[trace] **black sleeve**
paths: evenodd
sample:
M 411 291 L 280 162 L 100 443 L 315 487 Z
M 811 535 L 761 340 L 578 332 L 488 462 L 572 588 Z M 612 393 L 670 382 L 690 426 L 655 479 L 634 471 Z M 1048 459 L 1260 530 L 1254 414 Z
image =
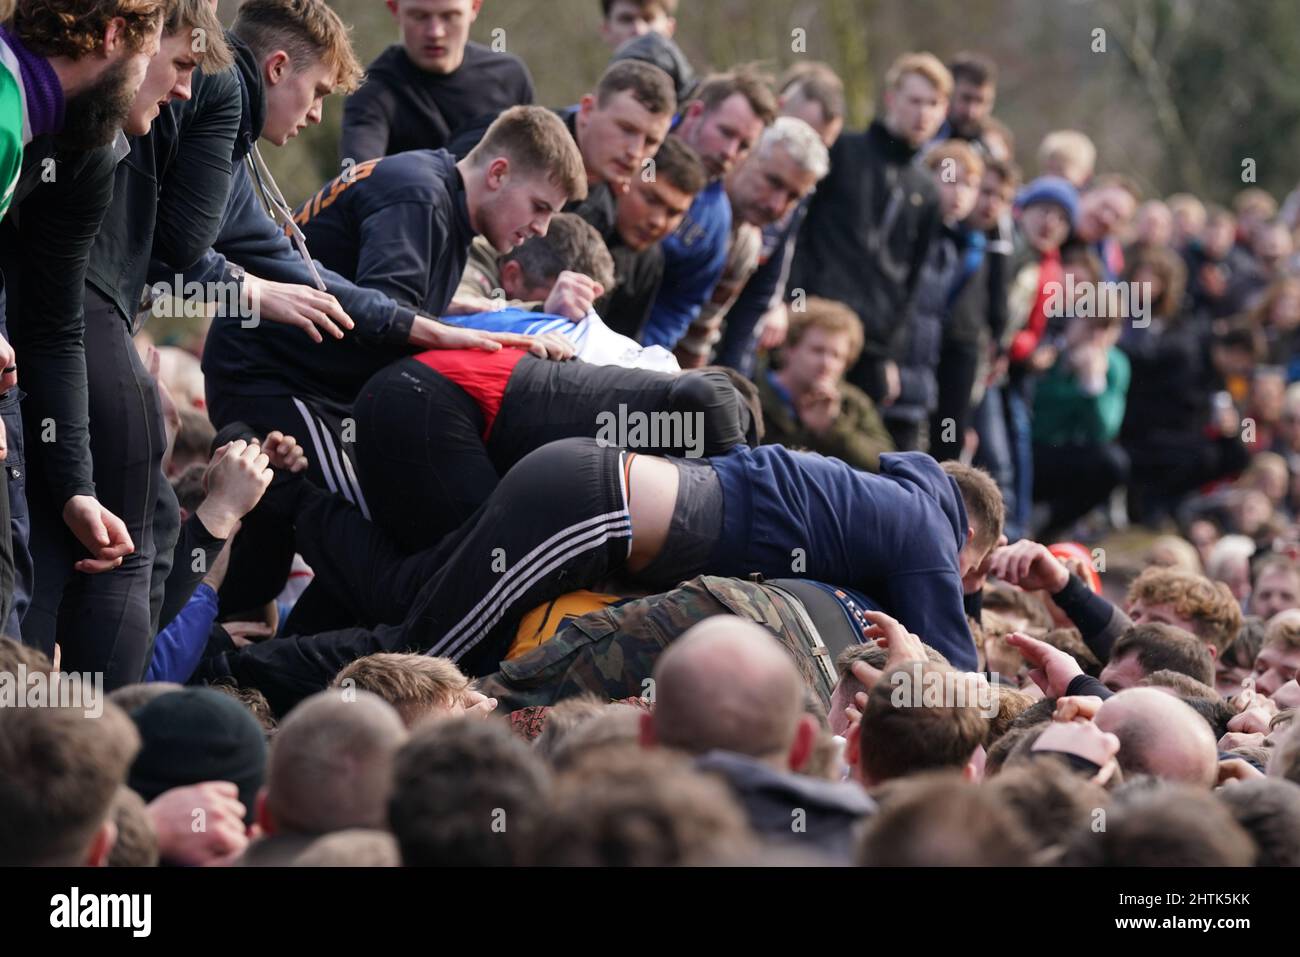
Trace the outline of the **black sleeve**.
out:
M 173 552 L 173 563 L 167 579 L 159 622 L 159 630 L 166 627 L 186 605 L 224 545 L 225 540 L 214 537 L 201 522 L 197 515 L 190 515 L 182 525 Z
M 416 309 L 424 309 L 435 314 L 442 312 L 444 307 L 435 305 L 431 300 L 449 301 L 455 290 L 428 289 L 430 267 L 448 248 L 449 223 L 443 210 L 426 202 L 401 202 L 390 204 L 368 216 L 360 225 L 358 242 L 359 255 L 353 279 L 358 286 L 381 292 L 397 302 Z
M 918 238 L 915 245 L 906 281 L 904 315 L 897 319 L 898 324 L 896 328 L 905 329 L 911 322 L 913 313 L 917 287 L 927 259 L 929 250 L 941 226 L 941 213 L 937 197 L 928 204 L 921 216 Z
M 1008 257 L 1004 255 L 989 256 L 988 285 L 988 323 L 993 344 L 1000 342 L 1005 331 L 1008 317 L 1007 288 Z
M 1098 679 L 1086 674 L 1082 674 L 1072 679 L 1066 690 L 1067 696 L 1095 696 L 1106 700 L 1115 694 Z
M 89 251 L 111 202 L 117 158 L 111 146 L 92 151 L 58 156 L 52 169 L 53 181 L 38 184 L 18 208 L 17 256 L 22 272 L 21 307 L 10 323 L 21 368 L 23 386 L 29 396 L 29 411 L 43 438 L 52 427 L 53 440 L 42 444 L 46 472 L 54 500 L 60 508 L 72 495 L 94 495 L 92 460 L 89 443 L 87 383 L 84 347 L 84 288 Z
M 1114 642 L 1133 624 L 1125 613 L 1102 596 L 1092 592 L 1077 575 L 1071 574 L 1067 586 L 1051 597 L 1079 630 L 1084 641 L 1102 663 L 1108 661 Z
M 161 180 L 152 257 L 178 270 L 185 270 L 195 263 L 216 240 L 230 189 L 233 147 L 242 114 L 242 104 L 238 80 L 229 71 L 202 79 L 201 103 L 186 104 L 191 110 L 182 113 L 178 148 Z
M 395 107 L 394 97 L 388 87 L 370 79 L 345 100 L 340 147 L 340 163 L 346 163 L 350 158 L 354 163 L 385 156 L 387 153 Z

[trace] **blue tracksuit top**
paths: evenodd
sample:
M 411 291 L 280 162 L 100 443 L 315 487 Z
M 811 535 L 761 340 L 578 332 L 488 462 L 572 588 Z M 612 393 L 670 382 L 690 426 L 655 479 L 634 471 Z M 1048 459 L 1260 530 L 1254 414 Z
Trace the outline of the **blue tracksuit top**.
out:
M 711 183 L 698 193 L 682 222 L 674 233 L 663 240 L 664 270 L 660 288 L 641 336 L 641 344 L 645 346 L 659 345 L 671 351 L 693 321 L 698 317 L 701 307 L 709 298 L 722 275 L 727 259 L 732 221 L 731 208 L 722 180 Z
M 803 577 L 856 589 L 880 602 L 884 610 L 946 656 L 955 669 L 977 670 L 976 650 L 966 621 L 958 555 L 966 539 L 967 514 L 956 484 L 926 453 L 912 452 L 881 455 L 881 474 L 863 473 L 837 459 L 774 445 L 740 446 L 710 461 L 722 485 L 725 503 L 722 533 L 714 563 L 717 574 L 743 576 L 756 571 L 767 577 Z

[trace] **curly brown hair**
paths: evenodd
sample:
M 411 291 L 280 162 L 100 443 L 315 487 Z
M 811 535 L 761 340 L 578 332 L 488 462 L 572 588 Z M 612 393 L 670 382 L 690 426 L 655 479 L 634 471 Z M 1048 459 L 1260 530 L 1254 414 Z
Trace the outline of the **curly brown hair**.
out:
M 140 49 L 147 37 L 157 31 L 174 6 L 177 0 L 39 0 L 17 0 L 13 21 L 14 33 L 34 52 L 46 57 L 65 56 L 76 60 L 88 55 L 100 47 L 111 22 L 119 19 L 123 21 L 123 35 L 128 49 L 134 52 Z
M 1240 607 L 1224 584 L 1171 568 L 1149 567 L 1131 584 L 1127 596 L 1128 605 L 1140 599 L 1149 605 L 1169 604 L 1180 618 L 1192 620 L 1197 636 L 1215 647 L 1220 655 L 1230 647 L 1241 627 L 1242 617 Z

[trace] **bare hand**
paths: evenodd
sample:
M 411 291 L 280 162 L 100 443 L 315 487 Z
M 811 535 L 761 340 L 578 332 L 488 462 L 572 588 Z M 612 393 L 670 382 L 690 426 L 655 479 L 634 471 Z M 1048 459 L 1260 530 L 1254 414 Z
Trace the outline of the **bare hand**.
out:
M 296 474 L 306 469 L 310 463 L 304 451 L 293 436 L 287 436 L 278 431 L 271 431 L 261 443 L 262 450 L 267 456 L 271 467 Z
M 268 457 L 257 443 L 250 443 L 238 438 L 216 450 L 203 480 L 207 495 L 196 511 L 205 528 L 216 538 L 228 538 L 236 525 L 260 500 L 273 477 Z
M 323 341 L 322 330 L 333 338 L 342 339 L 344 331 L 354 328 L 354 322 L 343 309 L 335 297 L 328 293 L 310 286 L 275 282 L 245 273 L 244 285 L 250 299 L 254 317 L 300 328 L 317 344 Z
M 501 311 L 509 303 L 502 297 L 487 297 L 469 294 L 458 294 L 453 297 L 444 314 L 453 316 L 458 315 L 473 315 Z
M 124 557 L 134 551 L 134 545 L 124 523 L 91 495 L 75 495 L 66 502 L 63 509 L 63 519 L 76 538 L 91 554 L 91 558 L 79 560 L 74 566 L 76 571 L 88 574 L 97 574 L 120 566 Z
M 274 636 L 275 628 L 269 623 L 262 621 L 232 621 L 221 623 L 221 627 L 225 630 L 236 646 L 241 648 Z
M 1019 650 L 1031 667 L 1030 677 L 1047 695 L 1060 698 L 1067 695 L 1070 683 L 1083 672 L 1077 661 L 1067 653 L 1022 633 L 1011 633 L 1006 640 Z
M 487 718 L 498 706 L 498 699 L 488 697 L 476 690 L 470 689 L 464 693 L 462 701 L 465 717 Z
M 1065 588 L 1069 581 L 1069 571 L 1043 544 L 1023 539 L 1013 544 L 1000 547 L 993 551 L 988 572 L 996 578 L 1029 591 L 1044 590 L 1051 594 L 1056 594 Z
M 246 810 L 239 799 L 236 784 L 224 781 L 211 781 L 167 790 L 148 804 L 147 811 L 158 839 L 160 857 L 169 863 L 185 866 L 199 866 L 229 858 L 242 852 L 249 842 L 243 822 Z
M 532 337 L 533 340 L 529 347 L 530 352 L 537 357 L 557 361 L 563 361 L 573 358 L 576 354 L 576 348 L 572 341 L 560 333 L 551 332 Z
M 562 316 L 575 322 L 584 318 L 592 310 L 593 304 L 604 294 L 604 286 L 587 276 L 580 273 L 566 270 L 561 272 L 543 306 L 543 311 L 549 314 Z
M 1052 720 L 1065 722 L 1078 720 L 1085 721 L 1090 721 L 1094 720 L 1103 703 L 1101 697 L 1078 695 L 1060 697 L 1057 702 Z
M 763 319 L 761 331 L 759 337 L 759 348 L 765 350 L 771 350 L 783 345 L 787 337 L 789 322 L 786 306 L 782 305 L 768 311 Z
M 1219 761 L 1218 768 L 1217 785 L 1223 785 L 1235 782 L 1265 778 L 1264 774 L 1244 759 L 1238 758 L 1230 758 Z

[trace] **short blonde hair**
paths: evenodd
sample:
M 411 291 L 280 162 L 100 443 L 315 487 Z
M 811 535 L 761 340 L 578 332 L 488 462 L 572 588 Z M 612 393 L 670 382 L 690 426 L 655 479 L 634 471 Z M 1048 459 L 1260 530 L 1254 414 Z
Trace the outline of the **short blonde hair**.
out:
M 537 106 L 514 106 L 499 115 L 490 125 L 482 139 L 465 157 L 471 165 L 481 169 L 497 156 L 505 156 L 516 170 L 525 176 L 543 174 L 555 185 L 564 191 L 569 201 L 580 201 L 587 197 L 587 178 L 581 154 L 575 141 L 562 120 L 551 110 Z
M 1264 646 L 1277 646 L 1292 651 L 1300 650 L 1300 616 L 1282 614 L 1274 617 L 1266 626 Z
M 1040 174 L 1060 175 L 1077 185 L 1081 185 L 1091 178 L 1096 162 L 1096 147 L 1088 136 L 1080 131 L 1067 129 L 1050 132 L 1041 141 L 1037 155 Z
M 906 75 L 913 74 L 918 75 L 935 87 L 945 98 L 950 96 L 953 86 L 953 79 L 950 71 L 936 56 L 928 52 L 910 52 L 902 55 L 893 61 L 885 76 L 885 88 L 889 90 L 897 89 Z
M 353 687 L 375 694 L 393 707 L 408 728 L 432 711 L 449 710 L 461 701 L 469 687 L 469 680 L 450 659 L 417 654 L 377 653 L 354 660 L 338 673 L 333 683 L 335 687 Z M 354 684 L 345 686 L 344 682 L 349 680 Z

